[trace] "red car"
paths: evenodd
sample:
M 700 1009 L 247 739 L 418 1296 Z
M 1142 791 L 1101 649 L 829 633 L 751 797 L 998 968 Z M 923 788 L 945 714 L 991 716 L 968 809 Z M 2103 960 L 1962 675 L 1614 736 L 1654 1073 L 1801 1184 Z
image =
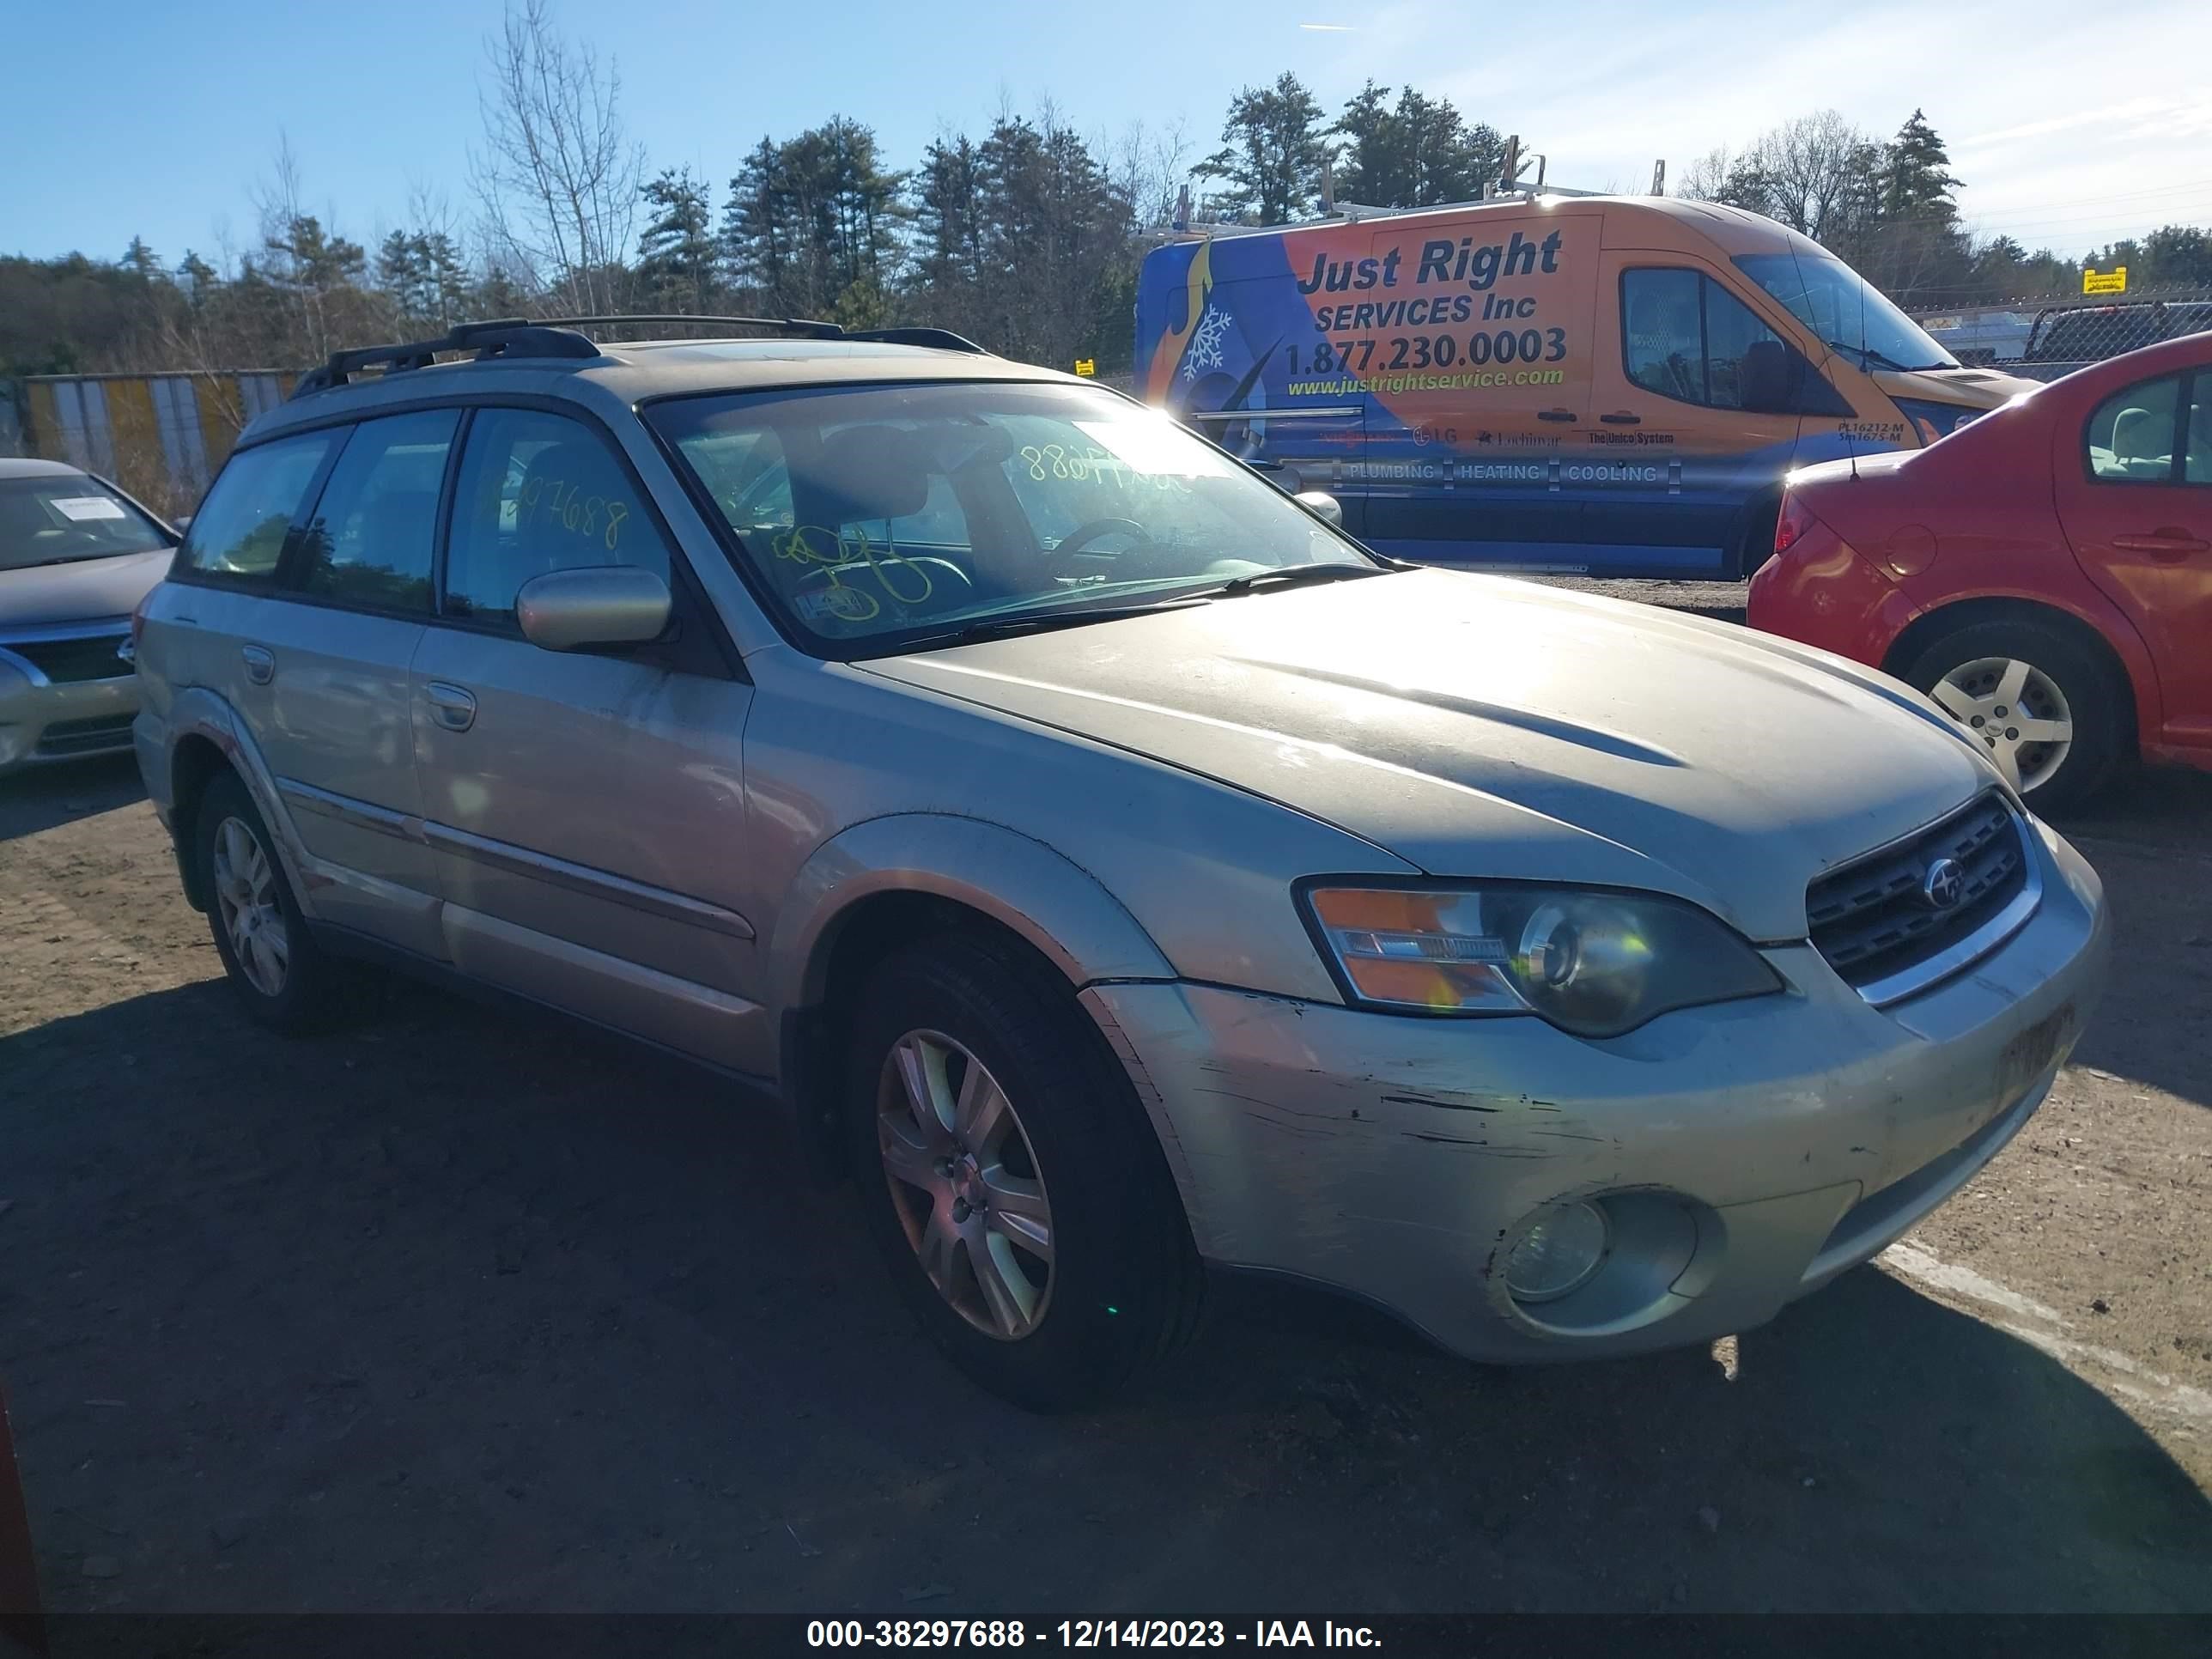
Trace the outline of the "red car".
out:
M 1750 586 L 1752 625 L 1880 667 L 1927 691 L 2009 763 L 2038 811 L 2080 803 L 2120 766 L 2137 757 L 2212 767 L 2212 331 L 2162 343 L 2080 371 L 1972 421 L 1927 448 L 1821 465 L 1790 475 L 1778 521 L 1775 554 Z

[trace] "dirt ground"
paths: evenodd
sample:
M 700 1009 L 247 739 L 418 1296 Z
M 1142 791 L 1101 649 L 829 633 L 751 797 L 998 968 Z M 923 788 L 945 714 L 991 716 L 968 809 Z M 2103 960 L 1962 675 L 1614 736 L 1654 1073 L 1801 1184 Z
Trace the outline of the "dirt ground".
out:
M 306 1043 L 265 1039 L 234 1012 L 202 920 L 185 907 L 163 840 L 126 762 L 0 784 L 0 1363 L 52 1610 L 719 1609 L 908 1616 L 1518 1609 L 2212 1609 L 2212 777 L 2154 775 L 2067 827 L 2109 883 L 2120 936 L 2112 994 L 2049 1103 L 1982 1178 L 1881 1260 L 1729 1344 L 1635 1361 L 1520 1371 L 1468 1366 L 1328 1301 L 1228 1290 L 1194 1352 L 1143 1395 L 1103 1413 L 1045 1420 L 1005 1409 L 946 1370 L 908 1325 L 854 1227 L 850 1194 L 805 1188 L 775 1130 L 714 1081 L 544 1017 L 495 1013 L 399 984 L 374 989 L 350 1030 Z M 1691 598 L 1724 614 L 1729 589 Z

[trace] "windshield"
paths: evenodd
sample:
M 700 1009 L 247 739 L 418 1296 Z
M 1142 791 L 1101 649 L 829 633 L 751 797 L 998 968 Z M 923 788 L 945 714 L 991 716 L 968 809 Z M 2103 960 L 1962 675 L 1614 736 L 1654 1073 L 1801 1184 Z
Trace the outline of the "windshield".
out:
M 1158 413 L 1104 391 L 1079 386 L 988 381 L 800 390 L 675 400 L 655 406 L 647 416 L 684 459 L 735 533 L 742 555 L 787 619 L 839 654 L 870 654 L 1011 617 L 1077 618 L 1176 599 L 1289 566 L 1339 566 L 1350 574 L 1382 567 L 1269 483 Z
M 1737 256 L 1734 262 L 1830 347 L 1857 354 L 1863 367 L 1910 370 L 1960 368 L 1956 360 L 1877 289 L 1844 263 L 1808 244 L 1802 252 Z
M 65 473 L 0 478 L 0 569 L 14 569 L 148 551 L 169 547 L 173 542 L 145 514 L 113 490 L 88 474 Z

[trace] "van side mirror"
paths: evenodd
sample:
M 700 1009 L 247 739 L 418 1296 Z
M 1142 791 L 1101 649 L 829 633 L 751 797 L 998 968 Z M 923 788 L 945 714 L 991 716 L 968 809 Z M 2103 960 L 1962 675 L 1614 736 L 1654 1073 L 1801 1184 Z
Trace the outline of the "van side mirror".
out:
M 1304 490 L 1297 493 L 1293 499 L 1310 512 L 1334 527 L 1341 530 L 1344 524 L 1344 512 L 1341 505 L 1334 495 L 1320 490 Z
M 670 588 L 659 574 L 632 566 L 578 568 L 535 576 L 521 586 L 516 599 L 516 617 L 524 637 L 540 647 L 555 651 L 647 643 L 660 637 L 667 629 L 673 605 Z

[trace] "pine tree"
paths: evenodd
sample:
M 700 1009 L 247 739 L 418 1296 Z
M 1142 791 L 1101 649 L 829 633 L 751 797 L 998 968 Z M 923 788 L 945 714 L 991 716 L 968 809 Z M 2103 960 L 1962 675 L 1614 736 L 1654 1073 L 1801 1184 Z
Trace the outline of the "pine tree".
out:
M 641 192 L 654 215 L 640 235 L 638 269 L 649 302 L 654 308 L 696 314 L 708 311 L 712 304 L 717 252 L 710 204 L 705 188 L 687 170 L 669 169 L 642 186 Z
M 1263 224 L 1284 223 L 1312 212 L 1319 194 L 1325 153 L 1322 110 L 1317 101 L 1294 74 L 1285 71 L 1271 87 L 1243 88 L 1233 100 L 1223 130 L 1224 147 L 1193 170 L 1197 175 L 1225 180 L 1209 204 L 1215 214 Z
M 1947 148 L 1917 107 L 1890 144 L 1881 176 L 1881 209 L 1884 216 L 1891 221 L 1907 220 L 1948 228 L 1956 222 L 1957 209 L 1952 192 L 1960 182 L 1950 172 Z

